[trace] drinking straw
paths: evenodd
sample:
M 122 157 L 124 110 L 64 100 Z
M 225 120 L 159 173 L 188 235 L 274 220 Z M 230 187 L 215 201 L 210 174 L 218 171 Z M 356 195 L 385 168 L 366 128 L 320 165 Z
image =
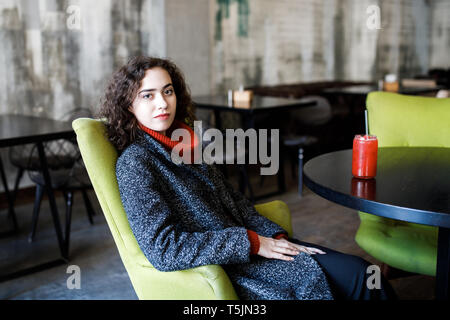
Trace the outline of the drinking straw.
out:
M 230 88 L 230 90 L 228 90 L 228 106 L 232 106 L 233 104 L 233 92 Z
M 368 129 L 368 113 L 366 108 L 365 113 L 365 124 L 366 136 L 370 135 L 369 134 Z

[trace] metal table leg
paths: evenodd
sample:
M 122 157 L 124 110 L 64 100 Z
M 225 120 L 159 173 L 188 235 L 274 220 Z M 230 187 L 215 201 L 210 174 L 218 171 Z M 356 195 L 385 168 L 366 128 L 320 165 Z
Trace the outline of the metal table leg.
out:
M 18 228 L 17 221 L 15 213 L 13 199 L 9 191 L 6 175 L 4 171 L 3 163 L 1 157 L 0 158 L 0 171 L 2 182 L 3 182 L 4 190 L 8 203 L 8 211 L 10 216 L 12 220 L 13 227 L 12 230 L 7 231 L 0 234 L 0 237 L 3 237 L 8 236 L 17 232 Z
M 42 141 L 37 144 L 41 167 L 45 183 L 45 187 L 50 205 L 51 212 L 55 230 L 57 237 L 58 242 L 60 251 L 62 258 L 68 260 L 67 244 L 61 229 L 61 226 L 55 199 L 52 187 L 50 175 L 48 169 L 46 158 Z

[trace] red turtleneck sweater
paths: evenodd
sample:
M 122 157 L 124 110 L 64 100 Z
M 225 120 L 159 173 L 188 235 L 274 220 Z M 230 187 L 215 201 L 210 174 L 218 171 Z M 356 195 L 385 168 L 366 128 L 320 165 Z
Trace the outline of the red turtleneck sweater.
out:
M 151 136 L 156 140 L 162 144 L 170 152 L 174 147 L 180 143 L 185 145 L 181 151 L 179 156 L 182 156 L 183 149 L 191 151 L 191 155 L 192 163 L 194 162 L 194 155 L 192 151 L 198 144 L 199 142 L 198 138 L 194 132 L 190 127 L 178 120 L 174 120 L 174 121 L 170 128 L 166 132 L 167 135 L 158 132 L 146 127 L 140 123 L 139 124 L 140 128 Z M 181 142 L 172 140 L 170 138 L 171 133 L 177 128 L 183 128 L 189 131 L 191 137 L 191 141 L 189 145 L 186 142 L 182 141 Z M 257 233 L 251 230 L 247 230 L 247 234 L 251 245 L 250 248 L 250 254 L 257 254 L 259 250 L 260 244 L 259 238 Z M 274 238 L 278 239 L 283 238 L 287 238 L 285 234 L 279 234 Z

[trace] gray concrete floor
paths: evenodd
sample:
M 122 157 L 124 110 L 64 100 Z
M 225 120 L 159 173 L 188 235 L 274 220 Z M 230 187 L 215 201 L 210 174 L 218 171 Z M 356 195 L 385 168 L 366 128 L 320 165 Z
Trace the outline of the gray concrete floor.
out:
M 41 272 L 0 283 L 0 299 L 57 299 L 137 299 L 126 271 L 122 263 L 110 232 L 93 192 L 89 195 L 97 212 L 93 226 L 89 224 L 82 199 L 80 194 L 75 194 L 74 209 L 71 232 L 70 262 Z M 354 240 L 354 236 L 359 224 L 359 219 L 355 211 L 330 202 L 305 189 L 302 197 L 298 197 L 296 181 L 287 175 L 288 191 L 282 195 L 266 199 L 262 202 L 279 199 L 287 203 L 291 211 L 295 237 L 310 242 L 319 244 L 342 252 L 358 255 L 373 263 L 381 264 L 358 247 Z M 35 242 L 30 243 L 26 240 L 31 224 L 32 204 L 17 205 L 16 211 L 20 228 L 20 234 L 11 237 L 0 239 L 0 274 L 4 274 L 50 260 L 58 258 L 58 248 L 47 201 L 43 201 Z M 418 275 L 410 277 L 393 280 L 391 282 L 400 299 L 434 299 L 434 278 Z M 81 273 L 80 289 L 68 289 L 67 280 L 72 275 L 66 272 L 69 265 L 76 265 L 80 267 Z M 259 187 L 259 177 L 253 176 L 253 183 L 257 194 L 273 190 L 275 185 L 275 179 L 266 179 L 262 187 Z M 1 210 L 0 215 L 1 232 L 7 224 L 6 210 Z M 61 216 L 64 211 L 64 203 L 61 196 L 57 200 Z

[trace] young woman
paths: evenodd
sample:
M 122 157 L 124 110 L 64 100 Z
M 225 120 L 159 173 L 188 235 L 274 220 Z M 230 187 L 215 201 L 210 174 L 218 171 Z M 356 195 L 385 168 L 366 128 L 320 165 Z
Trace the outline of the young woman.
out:
M 257 213 L 251 203 L 240 193 L 236 192 L 214 165 L 174 163 L 171 158 L 171 150 L 179 143 L 184 143 L 183 151 L 192 151 L 198 142 L 191 127 L 194 119 L 190 95 L 181 72 L 171 61 L 149 57 L 135 57 L 115 73 L 107 89 L 100 114 L 106 118 L 109 137 L 120 153 L 116 166 L 116 173 L 122 201 L 132 230 L 140 247 L 152 265 L 160 271 L 181 270 L 209 264 L 222 264 L 241 299 L 369 299 L 374 298 L 385 299 L 395 295 L 387 282 L 381 278 L 379 289 L 368 289 L 367 282 L 369 264 L 360 258 L 288 238 L 286 230 Z M 188 130 L 193 138 L 189 141 L 172 141 L 170 137 L 173 131 L 180 128 Z

